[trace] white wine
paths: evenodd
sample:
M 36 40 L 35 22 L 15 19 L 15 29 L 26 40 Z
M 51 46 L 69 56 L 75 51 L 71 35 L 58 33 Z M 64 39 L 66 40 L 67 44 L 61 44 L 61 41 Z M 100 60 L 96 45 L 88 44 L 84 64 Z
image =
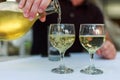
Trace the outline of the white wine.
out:
M 53 46 L 54 47 L 60 51 L 62 52 L 66 52 L 64 51 L 66 50 L 70 47 L 71 47 L 74 42 L 75 38 L 75 35 L 69 35 L 65 34 L 67 35 L 50 35 L 50 41 Z
M 95 51 L 99 49 L 104 42 L 105 40 L 105 35 L 80 35 L 79 38 L 81 43 L 83 47 L 91 53 L 95 53 Z
M 37 18 L 32 21 L 30 21 L 26 18 L 23 16 L 22 12 L 8 11 L 2 11 L 1 9 L 0 14 L 0 40 L 10 40 L 18 38 L 24 35 L 31 27 L 36 20 Z

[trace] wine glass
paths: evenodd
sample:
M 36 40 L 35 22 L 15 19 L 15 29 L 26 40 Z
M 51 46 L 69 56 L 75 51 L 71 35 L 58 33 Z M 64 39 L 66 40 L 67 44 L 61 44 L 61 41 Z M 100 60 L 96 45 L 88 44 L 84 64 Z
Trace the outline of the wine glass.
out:
M 96 68 L 93 63 L 93 60 L 95 52 L 100 48 L 105 41 L 105 31 L 104 24 L 81 24 L 80 27 L 79 34 L 79 38 L 82 45 L 89 53 L 90 57 L 90 65 L 86 68 L 79 71 L 82 73 L 94 75 L 98 74 L 102 74 L 104 72 L 101 70 Z
M 72 73 L 73 71 L 73 69 L 69 68 L 67 68 L 63 62 L 64 55 L 66 50 L 70 47 L 71 47 L 75 40 L 75 33 L 74 24 L 50 24 L 49 35 L 49 40 L 50 42 L 53 46 L 54 48 L 55 46 L 56 50 L 57 48 L 60 54 L 60 59 L 61 63 L 59 67 L 52 69 L 52 72 L 60 74 Z

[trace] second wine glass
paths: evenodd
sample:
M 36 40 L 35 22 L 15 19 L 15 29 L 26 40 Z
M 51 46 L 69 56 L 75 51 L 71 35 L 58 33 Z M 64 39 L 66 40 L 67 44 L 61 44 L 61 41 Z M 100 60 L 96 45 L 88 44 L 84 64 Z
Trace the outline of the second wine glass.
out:
M 50 25 L 49 34 L 49 40 L 50 42 L 53 46 L 54 48 L 55 46 L 56 50 L 57 48 L 60 54 L 61 59 L 61 63 L 59 67 L 52 69 L 52 72 L 61 74 L 72 73 L 73 71 L 73 69 L 69 68 L 67 68 L 64 64 L 63 60 L 65 52 L 69 47 L 71 47 L 74 42 L 75 38 L 75 33 L 74 24 L 52 24 Z
M 89 66 L 86 68 L 79 71 L 86 74 L 94 75 L 97 74 L 102 74 L 103 72 L 103 71 L 95 67 L 93 63 L 93 60 L 95 52 L 101 47 L 105 40 L 105 31 L 104 24 L 81 24 L 80 27 L 80 33 L 79 31 L 80 38 L 79 36 L 80 40 L 80 41 L 83 47 L 89 52 L 90 56 L 90 62 L 91 62 L 90 66 Z

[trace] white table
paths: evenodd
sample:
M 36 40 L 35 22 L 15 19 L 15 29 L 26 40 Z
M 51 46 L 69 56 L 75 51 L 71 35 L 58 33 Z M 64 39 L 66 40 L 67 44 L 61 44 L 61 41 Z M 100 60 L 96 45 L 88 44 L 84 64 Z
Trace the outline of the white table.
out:
M 58 67 L 59 63 L 59 61 L 49 61 L 48 58 L 44 58 L 39 56 L 34 56 L 26 58 L 25 58 L 14 60 L 4 62 L 0 62 L 0 80 L 120 80 L 120 53 L 118 52 L 116 59 L 112 60 L 107 60 L 101 59 L 97 56 L 95 56 L 95 64 L 96 66 L 104 71 L 104 74 L 100 75 L 88 75 L 80 73 L 80 69 L 81 69 L 88 65 L 89 63 L 89 55 L 84 53 L 85 54 L 76 53 L 78 54 L 71 54 L 71 57 L 65 58 L 64 60 L 66 65 L 69 67 L 74 69 L 74 72 L 70 74 L 56 74 L 51 72 L 51 69 L 55 67 Z

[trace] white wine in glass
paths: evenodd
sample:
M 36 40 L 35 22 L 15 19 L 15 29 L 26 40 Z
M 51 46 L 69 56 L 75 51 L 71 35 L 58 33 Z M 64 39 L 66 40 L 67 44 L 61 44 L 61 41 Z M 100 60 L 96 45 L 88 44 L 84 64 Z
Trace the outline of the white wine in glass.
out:
M 60 53 L 61 63 L 59 67 L 57 68 L 52 69 L 52 72 L 61 74 L 72 73 L 73 71 L 73 69 L 69 68 L 68 68 L 64 65 L 63 60 L 65 52 L 68 48 L 72 46 L 75 40 L 75 33 L 74 24 L 52 24 L 50 25 L 49 34 L 49 38 L 50 42 L 53 46 L 54 47 L 57 49 L 58 49 L 59 53 Z
M 101 74 L 104 72 L 101 70 L 96 68 L 93 63 L 93 60 L 95 52 L 101 47 L 105 40 L 105 33 L 104 24 L 82 24 L 80 25 L 79 38 L 81 43 L 84 48 L 89 52 L 90 56 L 90 62 L 91 62 L 90 66 L 89 66 L 86 68 L 79 71 L 86 74 L 96 75 L 94 74 Z

